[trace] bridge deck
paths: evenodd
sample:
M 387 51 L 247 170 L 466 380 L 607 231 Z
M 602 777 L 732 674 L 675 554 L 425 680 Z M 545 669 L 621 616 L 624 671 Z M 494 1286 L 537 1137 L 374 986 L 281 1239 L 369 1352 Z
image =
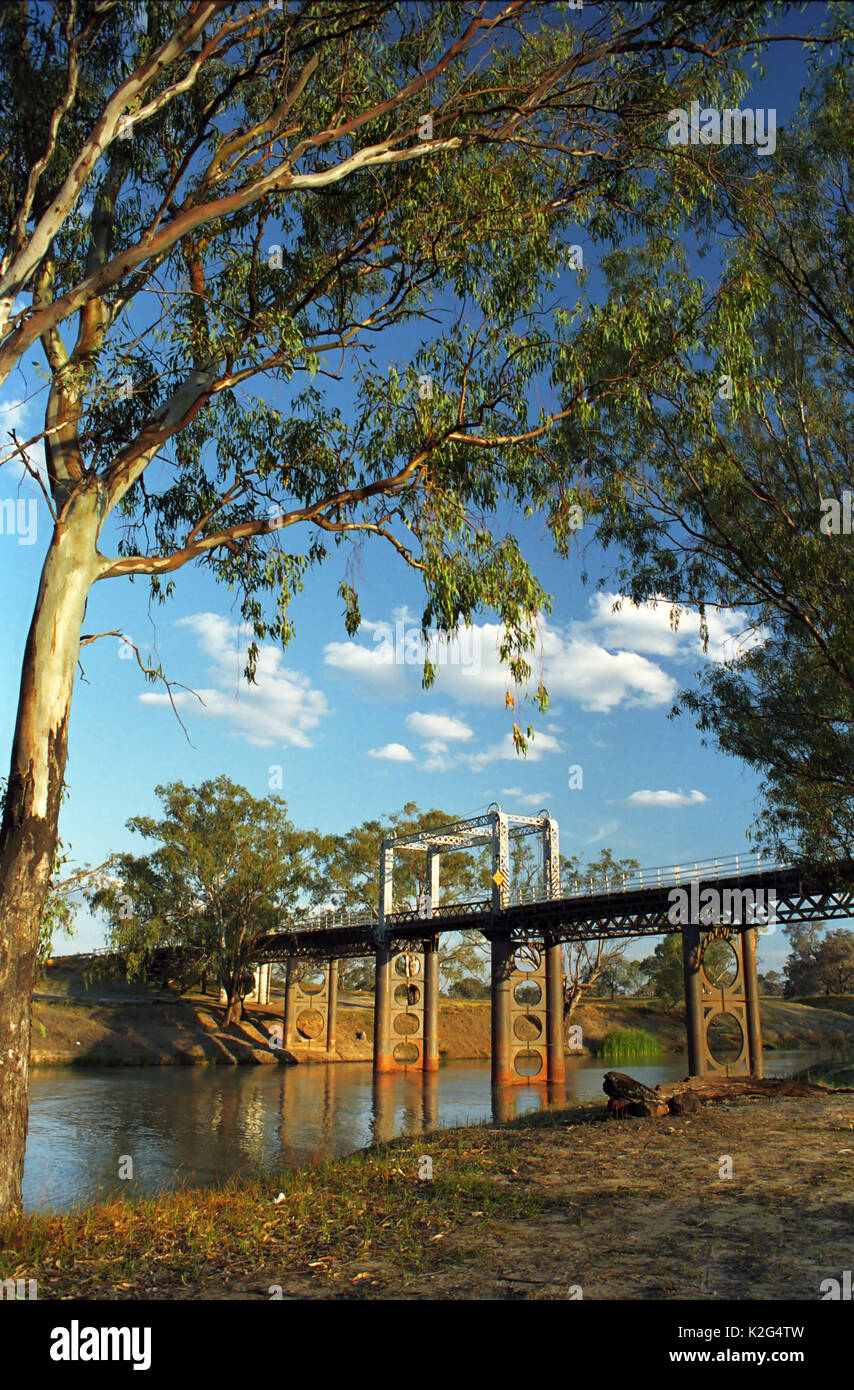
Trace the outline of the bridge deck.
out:
M 746 871 L 754 855 L 693 865 L 643 871 L 629 879 L 620 879 L 608 891 L 595 893 L 571 892 L 553 899 L 524 894 L 497 911 L 488 900 L 446 903 L 429 911 L 402 910 L 386 917 L 386 939 L 394 949 L 445 932 L 478 929 L 486 936 L 507 930 L 518 943 L 548 935 L 556 941 L 655 936 L 680 931 L 681 922 L 672 920 L 673 887 L 686 888 L 696 904 L 704 890 L 775 893 L 775 922 L 845 919 L 854 916 L 854 883 L 837 868 L 809 870 L 779 864 Z M 258 955 L 268 960 L 290 956 L 317 959 L 370 955 L 378 944 L 377 919 L 363 914 L 330 914 L 283 925 L 259 943 Z M 750 924 L 749 918 L 733 917 L 734 925 Z M 757 927 L 764 925 L 760 911 L 754 920 Z

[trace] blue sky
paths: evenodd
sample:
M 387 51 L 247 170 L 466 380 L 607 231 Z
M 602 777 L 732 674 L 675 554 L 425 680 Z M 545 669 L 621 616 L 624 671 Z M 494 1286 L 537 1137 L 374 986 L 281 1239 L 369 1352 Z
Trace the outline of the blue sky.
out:
M 146 683 L 130 650 L 109 637 L 85 648 L 73 706 L 67 779 L 69 796 L 60 827 L 77 860 L 99 863 L 112 851 L 144 845 L 124 827 L 128 816 L 158 812 L 155 785 L 177 779 L 193 785 L 223 772 L 256 795 L 280 791 L 296 824 L 336 832 L 412 801 L 459 815 L 477 814 L 495 800 L 508 810 L 531 812 L 547 806 L 559 821 L 562 852 L 592 858 L 604 845 L 649 867 L 741 851 L 758 806 L 756 777 L 739 763 L 703 747 L 691 720 L 666 718 L 674 697 L 706 660 L 720 659 L 742 627 L 737 615 L 712 615 L 710 653 L 701 655 L 697 617 L 686 615 L 677 633 L 670 629 L 667 606 L 612 613 L 613 589 L 600 594 L 579 579 L 584 567 L 596 578 L 607 570 L 584 526 L 569 560 L 556 558 L 539 521 L 519 525 L 525 551 L 555 603 L 543 623 L 535 666 L 552 695 L 547 716 L 532 719 L 538 732 L 525 760 L 512 751 L 511 722 L 528 723 L 504 705 L 508 679 L 497 661 L 495 625 L 486 616 L 456 647 L 442 653 L 436 685 L 424 692 L 415 650 L 422 600 L 417 578 L 380 545 L 368 544 L 354 557 L 364 624 L 354 641 L 346 639 L 337 589 L 346 569 L 342 551 L 313 573 L 292 610 L 297 633 L 287 652 L 263 647 L 256 688 L 241 681 L 246 639 L 231 595 L 200 569 L 177 572 L 173 600 L 150 610 L 146 584 L 112 580 L 92 590 L 85 626 L 90 633 L 119 628 L 159 661 L 168 677 L 199 693 L 174 692 L 188 741 L 161 687 Z M 5 771 L 14 722 L 20 662 L 48 533 L 46 507 L 38 501 L 38 535 L 0 534 L 0 644 L 0 746 Z M 781 125 L 796 101 L 804 77 L 795 47 L 769 57 L 770 77 L 751 97 L 755 105 L 775 106 Z M 33 374 L 13 376 L 0 398 L 0 431 L 36 432 L 43 397 L 20 403 L 40 382 Z M 36 497 L 8 465 L 0 473 L 0 500 Z M 81 912 L 76 942 L 82 950 L 102 943 L 104 928 Z M 761 967 L 780 966 L 786 946 L 779 932 L 761 944 Z M 581 767 L 582 786 L 571 789 L 569 767 Z

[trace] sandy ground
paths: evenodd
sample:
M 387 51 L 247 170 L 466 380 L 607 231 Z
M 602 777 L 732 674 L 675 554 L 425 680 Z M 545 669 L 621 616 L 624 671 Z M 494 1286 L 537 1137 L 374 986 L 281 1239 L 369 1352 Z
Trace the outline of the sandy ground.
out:
M 710 1105 L 698 1116 L 680 1121 L 635 1120 L 568 1124 L 526 1134 L 525 1159 L 505 1181 L 527 1183 L 542 1200 L 542 1209 L 533 1219 L 498 1229 L 490 1243 L 489 1268 L 473 1281 L 470 1271 L 443 1272 L 433 1284 L 433 1296 L 565 1298 L 570 1285 L 579 1285 L 587 1299 L 817 1299 L 821 1280 L 851 1267 L 854 1256 L 854 1096 L 830 1100 L 752 1100 Z M 727 1156 L 732 1159 L 732 1178 L 721 1177 Z M 458 1235 L 449 1237 L 462 1254 L 467 1242 Z

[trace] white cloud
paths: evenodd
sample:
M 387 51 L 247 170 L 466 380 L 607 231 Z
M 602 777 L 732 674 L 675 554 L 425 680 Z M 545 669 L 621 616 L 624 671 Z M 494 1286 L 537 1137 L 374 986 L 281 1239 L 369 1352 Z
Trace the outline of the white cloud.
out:
M 529 793 L 524 793 L 520 787 L 502 788 L 500 795 L 513 798 L 517 804 L 527 806 L 541 808 L 546 806 L 548 800 L 553 794 L 549 791 Z
M 429 633 L 427 641 L 422 637 L 420 621 L 405 606 L 392 609 L 391 621 L 362 620 L 359 632 L 370 635 L 370 641 L 339 641 L 327 643 L 324 648 L 324 664 L 355 676 L 368 684 L 386 691 L 412 689 L 420 685 L 426 658 L 441 669 L 449 668 L 467 674 L 480 666 L 480 630 L 473 626 L 446 640 Z
M 442 695 L 448 694 L 461 703 L 502 707 L 508 687 L 518 694 L 533 696 L 540 679 L 545 683 L 553 701 L 565 695 L 586 710 L 606 713 L 619 705 L 659 705 L 674 700 L 678 683 L 658 666 L 633 650 L 610 652 L 594 637 L 591 625 L 578 624 L 564 631 L 541 618 L 538 625 L 538 649 L 528 656 L 533 674 L 521 692 L 515 690 L 506 665 L 498 659 L 503 634 L 499 623 L 474 625 L 450 650 L 457 660 L 439 658 L 435 690 Z M 407 644 L 412 632 L 408 630 L 405 641 L 400 641 L 397 627 L 404 619 L 397 617 L 394 624 L 372 624 L 372 646 L 353 641 L 326 645 L 324 662 L 368 683 L 388 689 L 414 688 L 421 679 L 421 665 Z
M 517 801 L 522 805 L 530 807 L 544 808 L 553 794 L 548 791 L 542 791 L 534 793 L 528 793 L 517 796 Z
M 420 765 L 423 772 L 448 772 L 459 768 L 460 764 L 459 755 L 448 755 L 446 746 L 437 744 L 429 757 Z
M 613 593 L 596 593 L 589 601 L 591 616 L 588 622 L 576 624 L 574 630 L 578 634 L 585 629 L 597 635 L 608 646 L 651 655 L 668 656 L 681 661 L 703 655 L 699 611 L 691 606 L 681 608 L 678 629 L 671 625 L 672 603 L 662 596 L 638 606 L 629 599 Z M 706 656 L 709 660 L 722 661 L 765 641 L 765 633 L 750 629 L 747 613 L 710 607 L 706 611 L 709 640 Z M 613 612 L 615 602 L 620 607 Z
M 677 792 L 665 790 L 649 790 L 645 789 L 636 791 L 623 801 L 612 803 L 630 806 L 640 806 L 677 807 L 705 803 L 708 799 L 703 793 L 695 789 L 686 795 L 681 790 Z
M 502 740 L 477 754 L 460 754 L 460 761 L 466 764 L 473 770 L 478 770 L 492 762 L 502 760 L 518 760 L 519 756 L 514 745 L 512 733 L 508 732 Z M 540 761 L 544 753 L 556 752 L 560 751 L 560 745 L 556 739 L 544 732 L 537 732 L 534 740 L 529 741 L 526 761 L 530 763 Z
M 189 692 L 173 692 L 175 706 L 205 718 L 221 720 L 230 725 L 233 733 L 256 747 L 283 744 L 307 748 L 312 746 L 311 733 L 327 713 L 326 696 L 313 688 L 308 677 L 283 667 L 283 651 L 272 646 L 262 646 L 259 651 L 255 685 L 248 685 L 242 678 L 246 649 L 245 635 L 237 625 L 214 613 L 200 613 L 179 620 L 177 625 L 189 628 L 194 632 L 203 651 L 212 659 L 207 672 L 214 682 L 210 688 L 199 690 L 204 706 Z M 140 694 L 140 702 L 151 705 L 169 706 L 169 695 L 160 692 Z
M 452 716 L 418 712 L 411 713 L 404 722 L 414 733 L 422 738 L 447 742 L 469 740 L 473 735 L 473 731 L 461 720 Z
M 616 832 L 619 828 L 620 824 L 619 820 L 614 819 L 605 822 L 597 827 L 593 834 L 583 840 L 582 843 L 588 845 L 597 844 L 601 849 L 603 846 L 603 841 Z
M 521 693 L 532 697 L 541 679 L 553 701 L 565 696 L 589 711 L 608 712 L 620 704 L 656 705 L 673 701 L 677 688 L 676 681 L 655 664 L 632 652 L 611 653 L 597 642 L 562 630 L 541 619 L 539 625 L 539 648 L 528 657 L 533 673 Z M 435 689 L 448 689 L 459 701 L 500 705 L 511 682 L 507 668 L 500 662 L 498 653 L 503 633 L 497 624 L 485 624 L 480 629 L 480 669 L 471 670 L 450 666 L 440 669 Z
M 353 641 L 328 642 L 324 648 L 324 664 L 362 681 L 368 685 L 385 689 L 396 687 L 402 692 L 406 687 L 406 669 L 404 665 L 396 665 L 385 660 L 382 647 L 367 647 Z
M 19 433 L 23 430 L 31 407 L 31 402 L 22 398 L 14 398 L 11 400 L 0 402 L 0 436 L 5 440 L 9 433 L 14 430 Z
M 380 760 L 395 762 L 410 762 L 414 761 L 413 755 L 403 744 L 391 742 L 381 748 L 369 750 L 368 756 Z

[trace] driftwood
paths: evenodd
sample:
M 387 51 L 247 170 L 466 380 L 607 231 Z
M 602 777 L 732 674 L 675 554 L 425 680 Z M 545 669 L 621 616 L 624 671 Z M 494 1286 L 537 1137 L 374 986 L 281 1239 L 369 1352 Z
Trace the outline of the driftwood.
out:
M 652 1089 L 626 1074 L 610 1071 L 604 1077 L 603 1088 L 608 1096 L 608 1113 L 616 1118 L 624 1115 L 659 1117 L 669 1114 L 683 1115 L 696 1113 L 703 1101 L 735 1098 L 741 1096 L 765 1096 L 770 1098 L 782 1096 L 806 1097 L 842 1094 L 844 1087 L 831 1091 L 824 1087 L 791 1079 L 759 1079 L 747 1076 L 728 1077 L 722 1076 L 693 1077 L 679 1082 L 665 1083 Z
M 690 1093 L 703 1100 L 732 1098 L 740 1096 L 792 1096 L 803 1097 L 828 1095 L 828 1089 L 815 1084 L 798 1081 L 791 1078 L 773 1079 L 759 1079 L 748 1076 L 727 1077 L 723 1076 L 707 1076 L 687 1079 L 681 1082 L 665 1083 L 656 1088 L 661 1097 L 668 1100 Z

